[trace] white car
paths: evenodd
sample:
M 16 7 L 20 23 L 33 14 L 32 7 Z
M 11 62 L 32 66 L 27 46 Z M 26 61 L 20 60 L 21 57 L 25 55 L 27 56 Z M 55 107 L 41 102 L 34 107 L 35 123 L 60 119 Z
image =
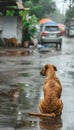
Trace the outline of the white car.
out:
M 57 24 L 44 24 L 41 28 L 41 30 L 38 37 L 38 44 L 42 45 L 49 44 L 55 44 L 57 48 L 59 46 L 61 49 L 62 41 L 62 37 L 63 33 L 62 32 L 59 28 Z

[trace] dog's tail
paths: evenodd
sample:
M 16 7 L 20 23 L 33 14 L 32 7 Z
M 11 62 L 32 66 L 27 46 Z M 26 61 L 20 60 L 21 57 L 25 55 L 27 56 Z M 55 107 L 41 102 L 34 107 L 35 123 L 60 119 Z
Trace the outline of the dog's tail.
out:
M 46 113 L 39 113 L 33 112 L 29 112 L 29 115 L 33 116 L 42 117 L 55 117 L 56 116 L 55 113 L 48 114 Z

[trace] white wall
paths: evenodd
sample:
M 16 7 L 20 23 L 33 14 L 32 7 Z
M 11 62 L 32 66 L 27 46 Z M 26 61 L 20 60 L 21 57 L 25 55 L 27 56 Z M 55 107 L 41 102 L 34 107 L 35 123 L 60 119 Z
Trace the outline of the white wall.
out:
M 0 28 L 2 28 L 2 35 L 1 33 L 2 38 L 7 38 L 16 37 L 18 40 L 18 42 L 21 42 L 22 36 L 22 31 L 23 27 L 22 29 L 22 25 L 21 21 L 19 26 L 18 23 L 19 25 L 18 19 L 19 21 L 18 16 L 2 16 L 4 17 L 0 17 L 0 22 L 1 20 L 0 24 Z

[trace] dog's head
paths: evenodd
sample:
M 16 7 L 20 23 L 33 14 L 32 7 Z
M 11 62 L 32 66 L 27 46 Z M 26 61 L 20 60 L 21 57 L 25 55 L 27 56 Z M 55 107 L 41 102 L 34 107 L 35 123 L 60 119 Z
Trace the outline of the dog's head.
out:
M 55 73 L 56 70 L 57 72 L 57 69 L 54 65 L 50 64 L 46 64 L 42 69 L 40 73 L 42 76 L 48 76 L 52 77 Z

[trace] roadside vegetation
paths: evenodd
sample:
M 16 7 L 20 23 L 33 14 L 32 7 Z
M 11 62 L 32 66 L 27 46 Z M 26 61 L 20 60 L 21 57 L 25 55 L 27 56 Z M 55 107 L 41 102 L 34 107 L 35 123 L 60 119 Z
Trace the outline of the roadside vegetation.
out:
M 64 0 L 64 1 L 68 8 L 65 15 L 65 21 L 67 21 L 69 19 L 74 17 L 74 0 Z
M 40 18 L 38 19 L 45 17 L 49 17 L 49 14 L 53 13 L 56 9 L 56 5 L 54 1 L 52 0 L 45 0 L 47 1 L 43 0 L 37 0 L 39 1 L 35 0 L 22 0 L 24 1 L 24 5 L 25 7 L 29 7 L 30 8 L 29 13 L 30 15 L 34 15 L 33 14 L 37 16 L 37 18 Z

